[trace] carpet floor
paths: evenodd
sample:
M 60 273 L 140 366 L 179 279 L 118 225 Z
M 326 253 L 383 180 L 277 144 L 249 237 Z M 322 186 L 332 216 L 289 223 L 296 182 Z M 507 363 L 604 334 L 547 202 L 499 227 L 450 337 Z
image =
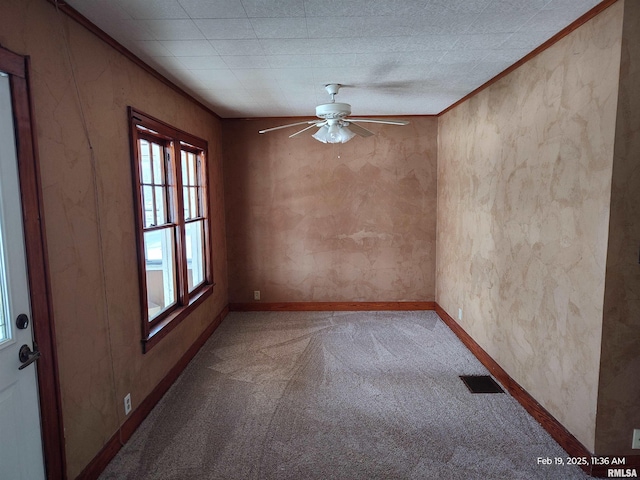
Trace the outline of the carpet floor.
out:
M 160 402 L 101 475 L 100 479 L 159 480 L 206 479 L 501 479 L 582 479 L 590 478 L 575 466 L 537 464 L 538 457 L 567 457 L 566 453 L 532 417 L 508 394 L 472 394 L 458 376 L 489 374 L 433 311 L 415 312 L 231 312 Z

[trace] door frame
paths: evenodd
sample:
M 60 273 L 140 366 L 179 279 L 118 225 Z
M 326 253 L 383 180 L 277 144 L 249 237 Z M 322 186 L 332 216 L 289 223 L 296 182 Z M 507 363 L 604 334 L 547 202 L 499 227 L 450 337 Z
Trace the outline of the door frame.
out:
M 61 400 L 50 282 L 42 198 L 42 193 L 32 101 L 29 88 L 30 61 L 28 56 L 24 56 L 11 52 L 0 45 L 0 70 L 9 75 L 14 119 L 23 220 L 34 340 L 42 354 L 37 363 L 37 373 L 43 449 L 46 475 L 49 480 L 62 480 L 66 478 L 65 450 Z

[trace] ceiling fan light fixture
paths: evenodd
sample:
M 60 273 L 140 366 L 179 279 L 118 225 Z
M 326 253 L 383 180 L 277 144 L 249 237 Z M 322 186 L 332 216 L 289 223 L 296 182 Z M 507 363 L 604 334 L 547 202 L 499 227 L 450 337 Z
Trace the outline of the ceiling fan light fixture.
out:
M 327 134 L 328 128 L 325 126 L 321 126 L 316 133 L 313 134 L 312 137 L 319 141 L 323 143 L 327 143 Z
M 356 134 L 351 131 L 348 127 L 344 126 L 340 129 L 340 133 L 342 138 L 341 143 L 345 143 L 350 140 L 356 136 Z
M 346 127 L 335 121 L 334 121 L 329 124 L 326 124 L 320 127 L 316 133 L 311 136 L 322 143 L 329 143 L 333 144 L 338 143 L 346 143 L 357 135 Z
M 328 127 L 327 134 L 327 143 L 342 143 L 342 137 L 340 131 L 340 126 L 335 122 L 331 122 Z

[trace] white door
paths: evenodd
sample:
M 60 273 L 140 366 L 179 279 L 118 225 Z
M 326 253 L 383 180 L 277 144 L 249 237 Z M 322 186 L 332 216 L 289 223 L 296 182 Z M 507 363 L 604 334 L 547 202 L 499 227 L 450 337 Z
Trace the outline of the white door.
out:
M 31 351 L 36 350 L 33 343 L 23 230 L 21 205 L 9 78 L 0 71 L 0 477 L 4 480 L 36 480 L 45 479 L 35 361 L 28 363 L 35 356 Z M 18 321 L 20 314 L 25 314 L 29 325 L 24 323 L 25 316 L 21 317 L 22 322 Z M 19 354 L 22 348 L 22 362 Z

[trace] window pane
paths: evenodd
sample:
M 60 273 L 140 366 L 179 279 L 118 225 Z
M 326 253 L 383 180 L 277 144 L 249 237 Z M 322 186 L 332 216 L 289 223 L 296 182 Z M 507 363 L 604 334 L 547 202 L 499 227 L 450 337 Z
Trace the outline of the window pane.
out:
M 195 187 L 190 187 L 190 199 L 191 213 L 191 217 L 195 217 L 199 216 L 197 199 L 196 194 L 197 196 L 197 188 Z
M 153 184 L 160 184 L 164 183 L 164 179 L 162 161 L 162 150 L 160 145 L 154 143 L 152 144 L 153 176 Z
M 195 206 L 196 210 L 196 217 L 204 217 L 203 200 L 203 194 L 202 171 L 202 155 L 196 155 L 195 158 L 195 165 L 196 179 L 194 183 L 197 187 L 196 192 Z
M 148 310 L 149 321 L 176 303 L 176 297 L 175 254 L 174 227 L 167 228 L 144 233 L 145 264 L 146 270 Z
M 188 276 L 188 287 L 190 292 L 204 281 L 204 249 L 203 220 L 185 224 L 187 262 Z
M 183 185 L 188 185 L 188 179 L 187 158 L 187 152 L 183 150 L 181 152 L 181 161 L 182 177 L 182 181 Z
M 184 211 L 185 219 L 191 219 L 200 216 L 200 212 L 197 195 L 198 191 L 197 187 L 183 187 Z
M 193 152 L 188 154 L 189 162 L 188 164 L 189 168 L 189 185 L 197 185 L 196 166 L 196 156 Z
M 145 140 L 140 140 L 140 159 L 142 183 L 151 183 L 151 167 L 149 142 Z
M 183 189 L 184 216 L 186 220 L 192 218 L 190 205 L 189 203 L 190 199 L 189 194 L 189 187 L 184 186 Z
M 164 187 L 155 187 L 155 193 L 157 221 L 157 225 L 162 225 L 168 222 L 165 215 L 165 210 L 166 202 L 165 193 L 166 191 Z
M 156 225 L 154 213 L 154 204 L 153 191 L 152 187 L 148 186 L 144 186 L 142 190 L 142 194 L 143 196 L 142 200 L 144 212 L 144 224 L 145 228 Z

